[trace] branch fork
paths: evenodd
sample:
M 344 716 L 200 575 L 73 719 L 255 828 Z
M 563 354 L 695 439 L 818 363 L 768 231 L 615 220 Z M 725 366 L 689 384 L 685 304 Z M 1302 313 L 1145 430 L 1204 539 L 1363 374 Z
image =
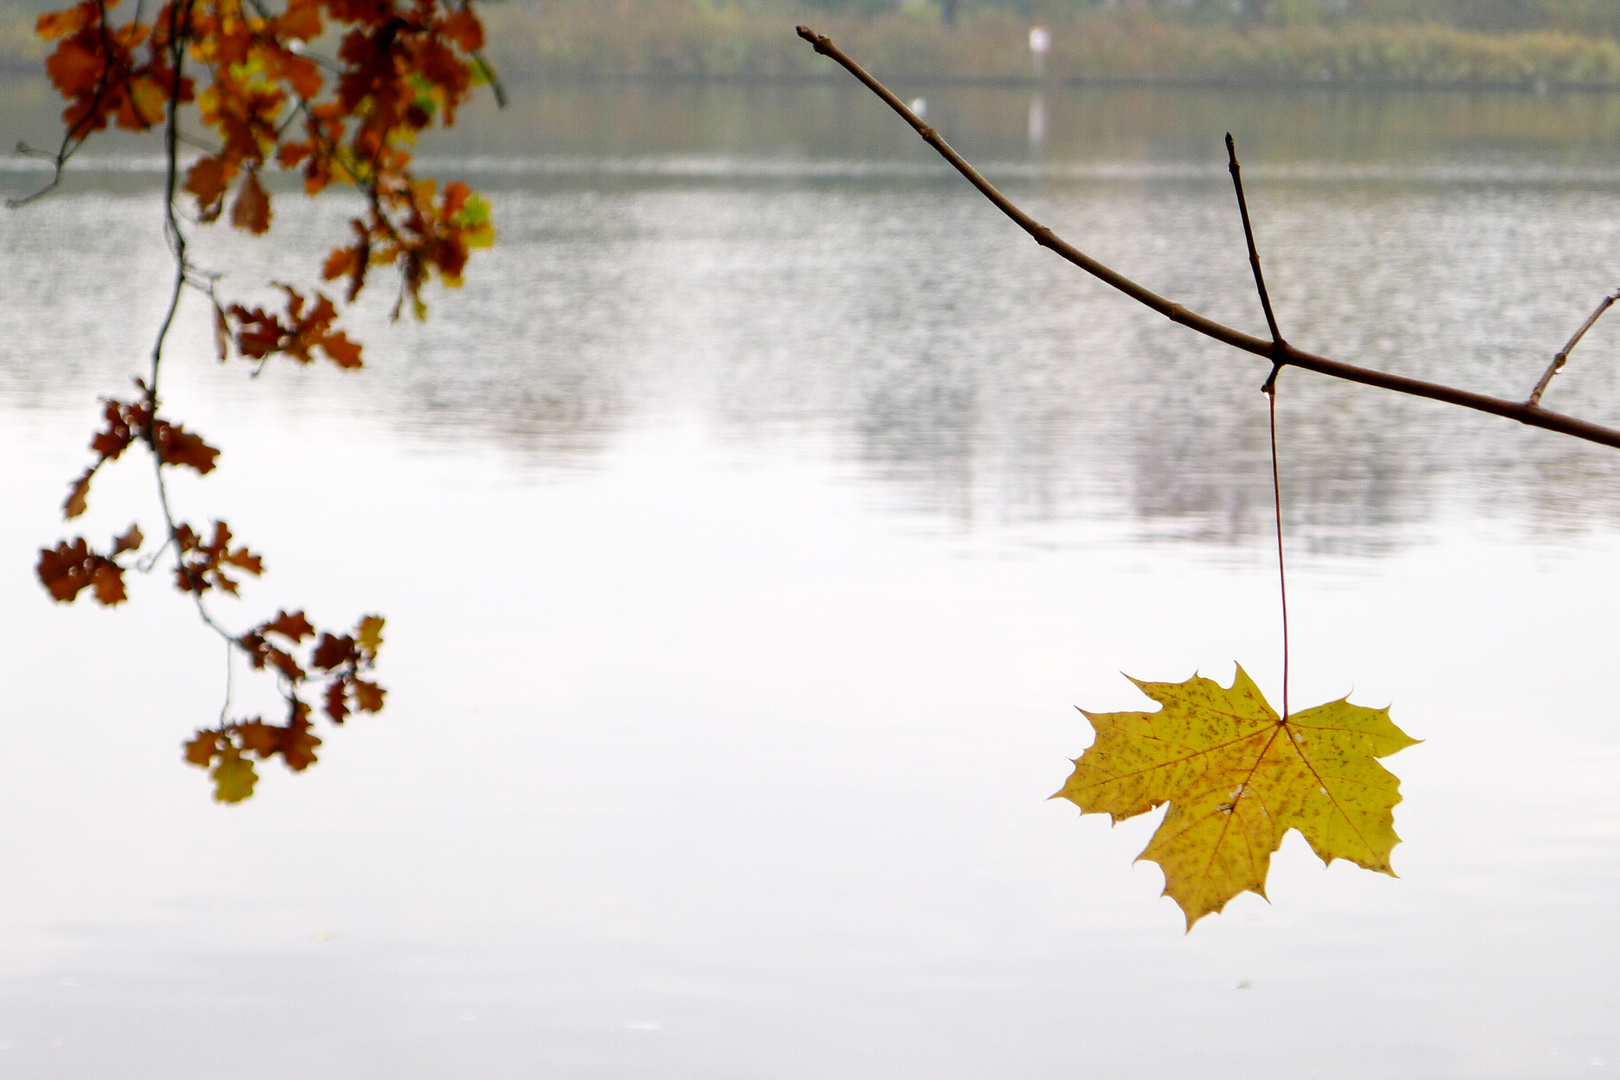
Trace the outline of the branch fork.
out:
M 1602 299 L 1594 311 L 1560 351 L 1554 357 L 1551 363 L 1536 385 L 1526 403 L 1529 408 L 1539 408 L 1540 399 L 1552 380 L 1564 367 L 1570 354 L 1585 335 L 1611 306 L 1620 300 L 1620 290 L 1616 290 Z
M 819 53 L 836 61 L 915 129 L 921 137 L 986 198 L 1041 245 L 1135 301 L 1204 336 L 1271 361 L 1272 370 L 1265 387 L 1274 390 L 1276 374 L 1287 365 L 1345 380 L 1484 412 L 1620 450 L 1620 430 L 1540 407 L 1540 397 L 1575 345 L 1610 305 L 1620 299 L 1620 289 L 1611 294 L 1557 357 L 1528 400 L 1498 398 L 1452 386 L 1393 374 L 1310 353 L 1292 346 L 1280 335 L 1267 293 L 1242 188 L 1235 148 L 1228 136 L 1229 166 L 1236 186 L 1255 279 L 1271 335 L 1269 340 L 1250 334 L 1193 311 L 1158 294 L 1081 251 L 1029 216 L 995 187 L 890 90 L 835 45 L 830 38 L 800 24 L 796 32 Z

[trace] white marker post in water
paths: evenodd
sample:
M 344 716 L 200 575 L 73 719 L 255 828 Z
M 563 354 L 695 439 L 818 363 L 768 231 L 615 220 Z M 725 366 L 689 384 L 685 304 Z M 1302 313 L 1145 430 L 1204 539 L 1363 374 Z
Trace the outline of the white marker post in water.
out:
M 1050 32 L 1042 25 L 1036 25 L 1029 31 L 1029 46 L 1032 56 L 1035 75 L 1037 79 L 1043 79 L 1045 75 L 1045 59 L 1051 48 L 1052 42 Z

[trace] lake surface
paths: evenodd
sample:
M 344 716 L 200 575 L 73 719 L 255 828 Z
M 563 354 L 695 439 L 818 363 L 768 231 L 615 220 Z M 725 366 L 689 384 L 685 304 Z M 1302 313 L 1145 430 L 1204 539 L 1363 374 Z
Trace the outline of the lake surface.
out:
M 1148 705 L 1119 672 L 1161 681 L 1247 669 L 1276 701 L 1281 670 L 1262 361 L 1209 346 L 1040 251 L 863 94 L 842 87 L 516 86 L 514 106 L 422 148 L 432 172 L 467 176 L 492 197 L 500 237 L 423 324 L 390 324 L 381 280 L 349 321 L 367 349 L 364 373 L 216 365 L 204 311 L 188 307 L 165 374 L 170 411 L 225 451 L 212 477 L 175 486 L 183 515 L 226 517 L 270 570 L 217 610 L 234 626 L 298 605 L 328 624 L 385 613 L 387 710 L 326 733 L 319 765 L 297 777 L 271 764 L 248 804 L 218 807 L 178 744 L 218 715 L 226 678 L 218 644 L 156 573 L 118 611 L 51 605 L 31 575 L 106 396 L 139 373 L 165 298 L 155 160 L 125 139 L 91 151 L 52 198 L 0 217 L 0 592 L 6 752 L 0 760 L 0 1077 L 978 1078 L 995 1076 L 1460 1078 L 1603 1077 L 1620 1067 L 1620 707 L 1613 692 L 1620 585 L 1620 455 L 1492 418 L 1287 371 L 1278 403 L 1297 706 L 1351 694 L 1426 742 L 1385 762 L 1403 780 L 1395 879 L 1318 861 L 1294 834 L 1273 861 L 1268 902 L 1247 893 L 1188 934 L 1154 864 L 1133 864 L 1159 814 L 1115 827 L 1048 800 L 1092 735 L 1079 713 Z M 1051 94 L 920 85 L 931 122 L 1064 238 L 1189 307 L 1262 332 L 1220 141 L 1235 132 L 1282 331 L 1297 345 L 1368 365 L 1519 397 L 1620 274 L 1620 98 L 1069 90 Z M 266 280 L 311 281 L 351 206 L 284 196 L 271 242 L 201 231 L 196 249 L 230 296 L 262 297 Z M 1620 424 L 1620 317 L 1598 325 L 1547 394 L 1549 407 Z M 133 460 L 98 479 L 83 529 L 93 540 L 156 518 L 146 470 Z M 46 143 L 54 108 L 35 89 L 6 86 L 3 135 Z M 269 708 L 270 692 L 237 671 L 234 714 Z M 0 186 L 20 194 L 44 175 L 10 158 Z

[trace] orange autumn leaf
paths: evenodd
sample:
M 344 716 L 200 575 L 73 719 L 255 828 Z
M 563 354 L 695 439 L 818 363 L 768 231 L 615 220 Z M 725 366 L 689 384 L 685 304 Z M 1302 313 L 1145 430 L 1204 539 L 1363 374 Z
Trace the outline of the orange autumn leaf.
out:
M 236 803 L 250 797 L 258 779 L 250 758 L 268 760 L 279 755 L 290 770 L 296 772 L 304 770 L 316 761 L 316 750 L 323 742 L 311 729 L 309 704 L 294 696 L 289 699 L 289 717 L 284 726 L 264 722 L 261 718 L 227 722 L 216 728 L 200 730 L 184 746 L 184 758 L 190 764 L 207 769 L 212 765 L 211 774 L 216 782 L 216 800 Z
M 91 584 L 97 601 L 106 606 L 112 606 L 124 601 L 127 597 L 123 579 L 123 569 L 108 559 L 95 566 L 91 574 Z
M 295 725 L 286 730 L 278 749 L 287 767 L 296 772 L 302 771 L 317 760 L 316 749 L 323 741 L 310 730 L 309 724 L 305 721 L 300 725 Z
M 87 44 L 75 39 L 69 39 L 61 44 L 46 61 L 46 71 L 51 80 L 65 96 L 76 97 L 93 92 L 105 76 L 106 68 L 101 56 Z
M 270 229 L 271 213 L 269 197 L 260 183 L 256 172 L 250 171 L 242 182 L 232 208 L 231 219 L 233 225 L 261 235 Z
M 331 721 L 335 724 L 343 724 L 349 711 L 346 699 L 346 680 L 338 679 L 330 683 L 325 694 L 325 701 L 324 710 Z
M 218 217 L 229 182 L 237 171 L 234 165 L 217 156 L 206 156 L 197 160 L 187 171 L 184 189 L 196 197 L 200 212 L 205 220 L 210 221 Z
M 177 465 L 191 468 L 202 474 L 212 472 L 220 452 L 194 434 L 185 431 L 182 426 L 159 420 L 155 426 L 154 436 L 160 461 L 166 465 Z
M 319 67 L 312 61 L 284 49 L 266 51 L 263 61 L 274 77 L 284 80 L 298 97 L 307 100 L 314 99 L 320 94 L 324 81 Z
M 464 7 L 451 14 L 442 24 L 442 32 L 465 52 L 472 53 L 484 47 L 484 31 L 481 23 L 476 14 L 469 8 Z
M 71 520 L 82 515 L 87 510 L 87 501 L 90 484 L 94 469 L 89 469 L 79 477 L 71 484 L 69 494 L 63 505 L 63 511 L 64 517 Z
M 90 447 L 102 460 L 116 460 L 134 440 L 147 421 L 147 410 L 141 404 L 127 404 L 109 399 L 104 406 L 103 413 L 107 426 L 93 437 Z
M 236 730 L 242 745 L 242 749 L 254 753 L 261 759 L 267 759 L 275 754 L 279 748 L 279 728 L 264 723 L 260 720 L 256 719 L 238 724 Z
M 379 615 L 367 615 L 358 622 L 355 638 L 360 650 L 373 659 L 383 644 L 382 632 L 386 621 Z
M 62 163 L 93 133 L 112 126 L 145 131 L 173 116 L 184 124 L 186 142 L 210 148 L 184 168 L 184 193 L 196 200 L 195 217 L 174 222 L 182 241 L 190 224 L 216 222 L 228 210 L 233 226 L 260 235 L 275 223 L 264 167 L 298 170 L 310 195 L 332 185 L 353 186 L 365 209 L 352 220 L 349 244 L 320 267 L 328 280 L 344 279 L 348 304 L 356 300 L 373 268 L 393 268 L 401 277 L 401 302 L 423 313 L 422 288 L 435 276 L 451 287 L 460 283 L 470 250 L 488 243 L 487 206 L 463 184 L 436 185 L 412 175 L 411 151 L 424 128 L 453 122 L 468 94 L 493 76 L 472 54 L 486 40 L 481 22 L 465 0 L 283 0 L 279 14 L 232 0 L 159 1 L 122 19 L 111 13 L 119 0 L 84 0 L 36 20 L 36 32 L 52 44 L 46 72 L 65 100 Z M 254 719 L 200 731 L 185 745 L 188 762 L 210 769 L 221 802 L 249 798 L 257 779 L 251 759 L 279 755 L 295 772 L 313 763 L 320 741 L 311 728 L 312 708 L 302 697 L 320 694 L 333 721 L 382 709 L 387 691 L 368 677 L 382 643 L 382 617 L 366 615 L 351 635 L 320 633 L 302 611 L 278 610 L 276 616 L 227 639 L 256 669 L 272 672 L 291 712 L 284 727 Z M 269 311 L 217 297 L 211 267 L 187 280 L 210 293 L 216 351 L 223 361 L 235 350 L 253 361 L 284 354 L 305 364 L 324 356 L 345 369 L 362 366 L 363 347 L 338 326 L 339 305 L 324 294 L 285 287 L 285 310 Z M 88 465 L 71 481 L 62 510 L 70 518 L 85 514 L 94 476 L 139 441 L 161 465 L 212 473 L 220 451 L 159 412 L 155 366 L 136 401 L 107 401 Z M 133 524 L 101 551 L 77 537 L 41 550 L 37 573 L 51 596 L 66 603 L 87 591 L 105 606 L 126 600 L 124 571 L 136 566 L 145 538 Z M 175 556 L 174 584 L 186 593 L 237 592 L 241 581 L 264 571 L 262 557 L 236 541 L 222 521 L 206 532 L 172 523 L 151 559 L 168 550 Z M 177 73 L 171 64 L 183 56 L 189 70 Z M 305 54 L 306 41 L 331 45 Z
M 71 603 L 85 588 L 90 588 L 96 600 L 105 606 L 113 606 L 124 601 L 126 597 L 122 575 L 125 568 L 115 561 L 118 550 L 105 554 L 94 551 L 81 536 L 69 541 L 61 541 L 53 548 L 42 549 L 35 568 L 38 578 L 56 602 Z
M 124 534 L 115 538 L 112 554 L 116 556 L 125 552 L 139 549 L 144 541 L 144 537 L 137 525 L 132 525 Z
M 319 347 L 341 368 L 357 368 L 362 366 L 361 346 L 351 340 L 340 330 L 319 338 Z
M 303 161 L 314 153 L 314 149 L 307 142 L 283 142 L 278 148 L 276 154 L 276 162 L 284 169 L 294 169 Z M 316 192 L 305 192 L 310 195 Z
M 63 505 L 64 517 L 71 520 L 86 512 L 91 480 L 103 465 L 118 458 L 133 443 L 147 423 L 147 413 L 144 407 L 110 400 L 104 404 L 103 413 L 107 426 L 93 437 L 90 447 L 98 457 L 70 486 L 69 494 Z M 164 427 L 169 426 L 163 421 L 157 422 Z
M 262 628 L 266 633 L 275 633 L 287 638 L 296 643 L 305 637 L 314 635 L 315 629 L 302 611 L 290 613 L 282 611 L 273 619 L 265 623 Z
M 117 460 L 129 446 L 149 433 L 159 459 L 163 464 L 185 466 L 205 475 L 213 470 L 219 452 L 198 436 L 160 417 L 152 419 L 146 404 L 126 403 L 110 400 L 104 406 L 105 427 L 92 439 L 90 446 L 99 458 L 74 484 L 69 509 L 82 513 L 84 497 L 91 475 L 107 462 Z M 68 512 L 69 517 L 78 516 L 73 512 Z
M 184 744 L 184 756 L 189 763 L 206 768 L 218 752 L 219 734 L 214 731 L 201 731 Z
M 34 34 L 44 40 L 50 41 L 76 33 L 92 23 L 97 18 L 97 7 L 93 0 L 85 0 L 68 9 L 41 14 L 36 21 Z
M 132 130 L 144 130 L 162 122 L 165 116 L 170 91 L 148 75 L 132 80 L 129 85 L 118 115 L 119 126 Z
M 339 636 L 328 633 L 322 635 L 320 642 L 313 656 L 312 662 L 316 667 L 327 670 L 333 670 L 351 663 L 356 659 L 355 640 L 347 635 Z
M 89 585 L 91 570 L 84 567 L 91 555 L 86 540 L 76 537 L 73 541 L 62 541 L 53 549 L 41 549 L 35 572 L 57 602 L 72 601 L 81 590 Z
M 303 41 L 310 41 L 320 36 L 323 28 L 320 5 L 317 0 L 290 0 L 285 11 L 273 21 L 274 31 L 287 38 Z
M 232 535 L 225 522 L 216 521 L 212 538 L 205 542 L 189 525 L 181 524 L 174 529 L 173 540 L 179 555 L 179 562 L 175 569 L 177 587 L 182 591 L 201 594 L 215 588 L 234 595 L 238 591 L 239 581 L 226 572 L 232 568 L 257 576 L 263 573 L 262 559 L 244 546 L 230 547 Z
M 314 304 L 310 304 L 304 295 L 289 287 L 281 286 L 288 297 L 286 319 L 261 308 L 249 309 L 241 305 L 232 305 L 227 314 L 240 325 L 233 338 L 244 356 L 260 359 L 278 352 L 286 354 L 303 363 L 313 362 L 315 349 L 319 349 L 342 368 L 356 368 L 362 365 L 362 348 L 343 332 L 332 328 L 337 312 L 331 298 L 316 292 Z
M 307 674 L 290 652 L 268 643 L 264 635 L 269 631 L 266 625 L 243 634 L 236 639 L 236 645 L 248 653 L 250 662 L 255 669 L 275 668 L 292 684 L 300 683 Z
M 291 771 L 301 771 L 316 761 L 316 749 L 323 741 L 312 732 L 306 716 L 308 708 L 300 703 L 301 709 L 295 709 L 295 717 L 284 727 L 253 720 L 237 726 L 236 732 L 242 744 L 242 748 L 265 760 L 279 754 Z
M 353 273 L 359 258 L 359 252 L 357 248 L 336 248 L 330 253 L 322 268 L 322 275 L 324 279 L 331 280 L 349 275 Z
M 376 684 L 365 680 L 356 679 L 351 682 L 357 707 L 364 711 L 374 713 L 378 712 L 383 708 L 386 691 Z

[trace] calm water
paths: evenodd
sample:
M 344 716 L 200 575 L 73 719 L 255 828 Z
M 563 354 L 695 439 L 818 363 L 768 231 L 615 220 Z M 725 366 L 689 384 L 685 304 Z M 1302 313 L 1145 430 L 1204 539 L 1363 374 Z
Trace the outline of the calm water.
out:
M 330 734 L 317 767 L 297 778 L 271 766 L 249 804 L 219 808 L 177 745 L 218 711 L 225 675 L 217 646 L 155 576 L 118 612 L 51 606 L 30 576 L 105 395 L 136 373 L 164 301 L 153 161 L 126 142 L 109 143 L 49 201 L 0 217 L 0 569 L 6 751 L 0 762 L 0 1075 L 27 1077 L 975 1078 L 996 1076 L 1461 1078 L 1602 1077 L 1620 1069 L 1620 710 L 1611 691 L 1620 598 L 1620 456 L 1502 421 L 1288 372 L 1279 403 L 1298 703 L 1351 694 L 1427 741 L 1388 762 L 1403 781 L 1395 880 L 1317 861 L 1294 835 L 1273 863 L 1269 904 L 1247 894 L 1188 935 L 1154 865 L 1131 865 L 1156 821 L 1107 825 L 1046 800 L 1090 738 L 1074 708 L 1134 708 L 1143 701 L 1122 677 L 1228 676 L 1237 659 L 1276 697 L 1280 667 L 1261 362 L 1211 348 L 1069 271 L 931 162 L 913 135 L 863 97 L 834 87 L 520 87 L 516 106 L 422 150 L 435 172 L 469 175 L 492 195 L 501 237 L 423 325 L 389 325 L 381 289 L 352 320 L 368 348 L 364 374 L 215 366 L 202 311 L 188 310 L 166 379 L 172 410 L 226 451 L 213 478 L 176 488 L 184 513 L 227 516 L 272 570 L 222 613 L 241 624 L 300 603 L 328 622 L 385 612 L 387 711 Z M 1505 395 L 1521 394 L 1620 271 L 1620 100 L 1602 97 L 1085 92 L 1049 95 L 920 86 L 932 121 L 1056 231 L 1188 306 L 1260 330 L 1219 140 L 1237 134 L 1283 332 L 1305 348 Z M 198 247 L 233 295 L 311 275 L 349 208 L 277 200 L 279 243 L 209 236 Z M 1551 407 L 1620 424 L 1620 319 L 1599 325 L 1548 394 Z M 156 515 L 135 463 L 98 482 L 85 530 L 94 538 Z M 52 107 L 12 85 L 2 135 L 46 141 Z M 18 193 L 41 177 L 12 159 L 0 185 Z M 266 689 L 237 678 L 239 709 L 264 708 Z

